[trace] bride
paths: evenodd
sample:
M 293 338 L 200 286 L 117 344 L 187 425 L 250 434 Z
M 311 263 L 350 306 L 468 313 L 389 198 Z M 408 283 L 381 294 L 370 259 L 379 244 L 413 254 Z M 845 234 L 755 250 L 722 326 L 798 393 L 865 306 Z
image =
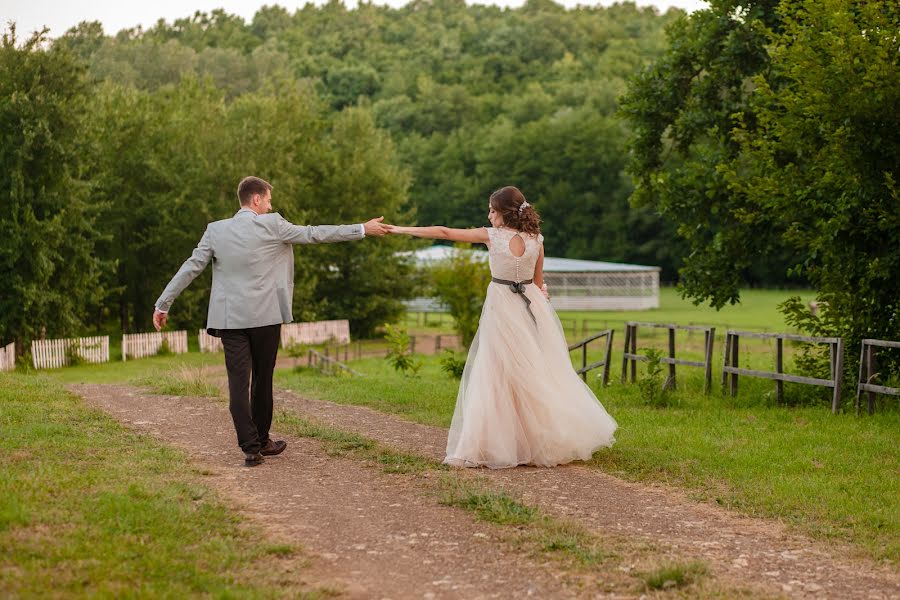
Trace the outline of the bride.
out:
M 389 233 L 488 245 L 491 277 L 477 331 L 470 347 L 460 385 L 448 440 L 445 462 L 453 466 L 503 468 L 520 465 L 553 466 L 573 461 L 590 459 L 594 451 L 612 445 L 617 424 L 574 371 L 560 322 L 549 302 L 543 282 L 543 244 L 539 215 L 517 188 L 508 185 L 490 195 L 488 219 L 493 227 L 468 229 L 388 226 Z

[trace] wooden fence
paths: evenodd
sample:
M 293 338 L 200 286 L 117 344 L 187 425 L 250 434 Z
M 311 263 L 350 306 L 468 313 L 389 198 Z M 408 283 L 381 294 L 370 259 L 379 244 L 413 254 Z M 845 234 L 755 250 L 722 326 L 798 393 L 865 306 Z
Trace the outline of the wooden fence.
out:
M 873 414 L 875 409 L 875 398 L 876 394 L 900 395 L 900 388 L 896 388 L 878 385 L 871 383 L 878 377 L 875 347 L 900 348 L 900 342 L 871 339 L 863 339 L 861 345 L 861 350 L 855 407 L 858 414 L 862 392 L 867 392 L 868 410 L 869 414 Z
M 669 365 L 669 373 L 664 385 L 664 389 L 674 389 L 676 385 L 676 365 L 700 367 L 705 369 L 704 392 L 708 393 L 711 387 L 712 375 L 712 357 L 715 334 L 715 327 L 695 326 L 634 322 L 625 322 L 626 327 L 622 368 L 622 383 L 626 382 L 629 363 L 631 367 L 631 382 L 636 382 L 636 361 L 648 362 L 648 357 L 637 354 L 637 337 L 638 327 L 657 328 L 663 328 L 668 330 L 668 356 L 660 358 L 660 362 Z M 704 332 L 704 361 L 695 361 L 676 358 L 675 337 L 675 330 Z
M 722 384 L 724 389 L 730 376 L 730 394 L 735 397 L 738 387 L 738 376 L 743 375 L 776 380 L 776 402 L 780 403 L 783 399 L 783 385 L 785 381 L 833 388 L 832 405 L 832 412 L 837 413 L 841 399 L 841 384 L 843 365 L 843 338 L 805 336 L 781 333 L 764 333 L 728 330 L 726 337 L 722 375 Z M 789 340 L 810 343 L 828 344 L 830 353 L 830 379 L 825 379 L 785 374 L 783 370 L 783 340 Z M 776 340 L 776 372 L 771 372 L 739 368 L 739 341 L 741 337 Z
M 163 346 L 164 341 L 171 352 L 177 354 L 186 353 L 188 349 L 187 331 L 181 330 L 179 331 L 155 332 L 128 334 L 123 335 L 122 348 L 122 358 L 123 362 L 130 358 L 142 358 L 158 354 Z
M 198 331 L 198 339 L 200 352 L 219 352 L 223 351 L 222 341 L 219 337 L 209 335 L 204 327 Z
M 11 342 L 11 343 L 0 349 L 0 372 L 7 371 L 15 370 L 15 342 Z
M 316 344 L 331 341 L 338 343 L 350 343 L 349 320 L 326 321 L 295 323 L 282 325 L 281 332 L 281 347 L 285 348 L 294 344 Z
M 567 347 L 570 352 L 581 347 L 582 366 L 576 372 L 581 375 L 583 380 L 587 382 L 587 372 L 595 368 L 603 367 L 602 380 L 602 386 L 605 387 L 609 383 L 610 360 L 614 331 L 610 329 L 601 332 L 588 337 Z M 606 336 L 605 352 L 603 360 L 587 365 L 587 347 L 588 343 Z
M 32 342 L 31 353 L 34 368 L 56 368 L 68 365 L 73 354 L 90 363 L 96 363 L 109 362 L 109 336 L 95 336 L 94 337 L 47 340 L 36 340 Z

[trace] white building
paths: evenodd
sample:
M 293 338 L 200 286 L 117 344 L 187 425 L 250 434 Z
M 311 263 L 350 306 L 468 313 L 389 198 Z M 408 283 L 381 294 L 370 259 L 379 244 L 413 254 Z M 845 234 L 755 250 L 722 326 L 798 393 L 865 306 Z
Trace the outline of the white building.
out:
M 659 307 L 659 267 L 550 257 L 544 256 L 544 278 L 551 295 L 551 302 L 556 310 L 645 310 Z M 435 245 L 412 253 L 417 264 L 424 267 L 436 262 L 448 259 L 454 250 L 451 246 Z M 444 310 L 437 301 L 431 298 L 418 298 L 406 303 L 411 312 L 440 312 Z M 481 260 L 487 260 L 488 252 L 481 250 L 471 250 L 473 256 Z

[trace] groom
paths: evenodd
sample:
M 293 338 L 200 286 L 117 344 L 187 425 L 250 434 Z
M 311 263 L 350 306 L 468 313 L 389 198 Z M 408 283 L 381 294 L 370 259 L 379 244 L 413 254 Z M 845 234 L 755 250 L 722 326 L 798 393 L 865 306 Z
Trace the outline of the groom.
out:
M 165 325 L 169 310 L 176 297 L 213 261 L 213 277 L 207 322 L 208 334 L 222 338 L 229 386 L 230 408 L 239 444 L 245 455 L 245 466 L 261 465 L 265 456 L 281 454 L 287 442 L 270 440 L 269 435 L 273 412 L 273 376 L 282 323 L 291 323 L 294 274 L 292 245 L 359 240 L 366 236 L 383 236 L 388 232 L 382 216 L 362 224 L 331 226 L 300 226 L 292 224 L 276 213 L 270 214 L 272 185 L 257 177 L 246 177 L 239 184 L 237 193 L 241 209 L 231 218 L 210 223 L 190 258 L 186 260 L 155 303 L 153 321 L 157 332 Z

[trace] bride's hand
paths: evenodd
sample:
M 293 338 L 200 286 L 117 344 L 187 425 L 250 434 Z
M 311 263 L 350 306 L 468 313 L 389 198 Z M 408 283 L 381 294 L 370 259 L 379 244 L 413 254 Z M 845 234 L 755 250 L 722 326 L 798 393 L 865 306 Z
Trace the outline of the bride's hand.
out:
M 542 284 L 540 290 L 548 302 L 550 301 L 550 297 L 547 286 L 546 284 Z

